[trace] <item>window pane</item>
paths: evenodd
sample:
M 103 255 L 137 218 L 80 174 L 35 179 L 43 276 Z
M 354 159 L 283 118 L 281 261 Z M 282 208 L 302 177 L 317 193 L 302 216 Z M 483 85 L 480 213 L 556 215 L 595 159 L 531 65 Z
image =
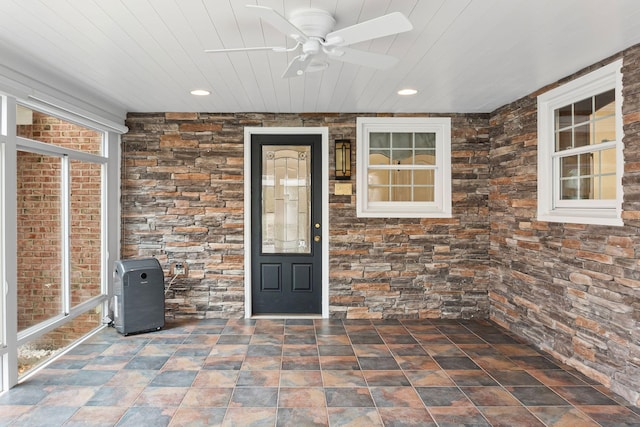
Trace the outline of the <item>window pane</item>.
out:
M 389 187 L 373 186 L 369 186 L 368 191 L 368 197 L 369 201 L 374 202 L 386 202 L 390 201 L 389 194 Z
M 583 123 L 591 119 L 592 111 L 592 99 L 591 97 L 576 103 L 574 106 L 574 125 L 579 125 L 577 124 Z
M 61 158 L 22 151 L 17 151 L 17 214 L 18 330 L 19 332 L 62 313 L 62 262 L 61 239 L 62 230 L 61 211 Z
M 408 202 L 412 201 L 412 188 L 409 186 L 405 187 L 392 187 L 392 201 L 403 202 Z
M 572 125 L 572 105 L 567 106 L 559 109 L 555 111 L 556 123 L 556 130 L 563 129 Z
M 369 164 L 372 165 L 389 165 L 391 161 L 389 151 L 387 150 L 382 150 L 379 152 L 370 154 L 369 159 Z
M 572 144 L 573 132 L 571 128 L 567 130 L 561 131 L 556 133 L 556 151 L 560 151 L 572 148 Z
M 390 181 L 389 174 L 392 172 L 388 170 L 383 170 L 369 169 L 368 174 L 368 185 L 388 185 Z
M 415 133 L 415 145 L 416 149 L 431 149 L 435 150 L 436 138 L 435 133 Z
M 394 149 L 392 152 L 391 164 L 413 164 L 413 154 L 412 150 L 402 150 Z
M 395 149 L 411 149 L 413 145 L 413 133 L 392 133 L 392 147 Z
M 435 165 L 436 161 L 435 150 L 416 150 L 414 161 L 414 164 L 419 165 Z
M 424 185 L 433 186 L 435 182 L 435 171 L 431 170 L 418 170 L 414 172 L 414 185 Z
M 590 124 L 586 124 L 574 128 L 574 140 L 573 147 L 575 148 L 590 145 L 591 141 L 590 134 Z
M 560 192 L 561 190 L 560 199 L 564 200 L 568 200 L 579 199 L 579 178 L 572 178 L 570 179 L 565 179 L 561 181 L 561 185 Z
M 615 90 L 611 90 L 598 95 L 595 98 L 595 117 L 598 118 L 608 115 L 615 115 Z
M 370 151 L 375 152 L 380 149 L 390 149 L 391 145 L 391 133 L 370 133 L 369 136 L 370 140 L 369 143 Z
M 71 277 L 71 306 L 77 305 L 101 294 L 101 211 L 102 207 L 101 184 L 101 165 L 97 164 L 78 161 L 71 161 L 71 170 L 70 225 Z
M 595 144 L 610 141 L 616 140 L 615 116 L 610 116 L 594 122 L 594 126 Z
M 434 202 L 434 187 L 414 187 L 414 201 L 419 202 Z
M 616 175 L 609 175 L 607 176 L 602 176 L 600 179 L 600 186 L 599 191 L 596 195 L 598 199 L 607 200 L 614 200 L 617 198 L 616 191 Z
M 599 151 L 594 153 L 594 167 L 596 168 L 594 171 L 595 174 L 616 174 L 616 153 L 615 149 L 609 149 L 607 150 Z
M 54 117 L 38 111 L 32 110 L 26 107 L 18 105 L 16 111 L 18 119 L 16 130 L 17 136 L 34 140 L 66 148 L 98 155 L 102 154 L 102 149 L 103 133 Z

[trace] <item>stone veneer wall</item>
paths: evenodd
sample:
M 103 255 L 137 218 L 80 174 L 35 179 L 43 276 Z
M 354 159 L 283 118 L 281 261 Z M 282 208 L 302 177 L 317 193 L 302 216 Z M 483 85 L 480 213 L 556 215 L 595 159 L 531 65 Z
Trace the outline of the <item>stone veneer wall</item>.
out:
M 602 383 L 635 404 L 640 406 L 640 266 L 638 261 L 640 243 L 640 47 L 634 47 L 622 53 L 623 61 L 623 108 L 625 157 L 623 218 L 625 226 L 618 227 L 540 222 L 536 220 L 537 206 L 537 94 L 598 68 L 620 56 L 596 64 L 565 80 L 507 105 L 493 113 L 491 119 L 491 181 L 490 188 L 491 238 L 491 319 Z
M 122 258 L 156 256 L 167 272 L 172 261 L 187 261 L 189 268 L 189 278 L 175 280 L 166 294 L 167 317 L 239 317 L 244 315 L 243 142 L 245 126 L 328 126 L 331 150 L 335 139 L 350 138 L 355 146 L 356 114 L 287 114 L 137 113 L 128 115 L 129 132 L 122 137 Z M 488 290 L 489 232 L 488 210 L 489 176 L 489 115 L 453 114 L 452 122 L 453 219 L 377 219 L 356 217 L 355 196 L 330 196 L 330 316 L 344 318 L 487 318 L 489 310 Z M 329 174 L 333 177 L 333 155 L 331 151 Z M 330 181 L 330 193 L 336 182 Z

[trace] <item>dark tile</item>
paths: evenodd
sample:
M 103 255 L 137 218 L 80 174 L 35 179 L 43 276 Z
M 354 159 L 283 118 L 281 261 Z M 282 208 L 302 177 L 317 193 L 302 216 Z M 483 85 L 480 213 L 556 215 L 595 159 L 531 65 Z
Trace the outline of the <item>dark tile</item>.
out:
M 276 370 L 269 370 L 261 371 L 255 370 L 257 371 L 240 371 L 236 385 L 239 387 L 278 387 L 280 382 L 280 372 Z
M 380 336 L 376 334 L 349 334 L 349 337 L 353 345 L 354 344 L 384 344 L 384 342 Z
M 480 344 L 485 342 L 481 338 L 474 334 L 467 333 L 465 334 L 451 334 L 447 336 L 453 343 L 458 344 Z
M 251 339 L 251 335 L 235 335 L 229 334 L 231 335 L 222 335 L 217 339 L 217 344 L 249 344 Z
M 325 389 L 326 402 L 328 407 L 373 407 L 374 404 L 368 388 L 362 387 L 352 387 L 332 388 L 330 387 Z
M 535 378 L 526 371 L 516 370 L 505 370 L 503 371 L 492 371 L 491 376 L 498 381 L 501 385 L 506 386 L 539 386 L 543 384 Z
M 354 356 L 320 356 L 320 363 L 322 370 L 360 370 L 360 364 L 358 363 L 358 359 Z
M 314 345 L 306 344 L 287 344 L 283 346 L 283 350 L 282 352 L 283 356 L 318 356 L 318 346 Z
M 282 370 L 319 370 L 320 368 L 319 357 L 304 356 L 300 357 L 294 356 L 284 356 L 282 359 Z
M 459 386 L 497 386 L 498 384 L 493 378 L 481 370 L 451 370 L 446 372 L 452 380 Z
M 302 334 L 298 335 L 284 335 L 284 344 L 316 344 L 316 339 L 315 335 L 311 334 Z
M 241 387 L 234 390 L 229 406 L 232 407 L 276 407 L 278 398 L 278 387 Z
M 473 406 L 472 402 L 468 399 L 460 389 L 456 387 L 416 387 L 417 392 L 427 407 L 436 406 Z
M 125 365 L 124 369 L 149 370 L 159 370 L 165 364 L 169 357 L 167 356 L 135 356 Z
M 282 346 L 276 345 L 248 345 L 247 356 L 278 356 L 282 355 Z
M 438 369 L 438 365 L 436 363 L 431 357 L 427 355 L 428 356 L 396 356 L 395 358 L 401 369 L 406 370 L 434 370 Z
M 403 334 L 401 335 L 383 335 L 382 337 L 384 342 L 388 344 L 416 344 L 418 343 L 415 338 L 408 334 Z
M 370 387 L 377 386 L 402 386 L 406 387 L 412 385 L 408 379 L 402 371 L 363 371 L 364 377 L 367 383 Z
M 353 347 L 348 345 L 318 345 L 318 351 L 321 356 L 354 356 Z
M 557 387 L 550 387 L 569 402 L 575 405 L 616 405 L 616 402 L 605 395 L 596 389 L 590 386 L 555 386 Z
M 480 369 L 480 367 L 473 362 L 473 360 L 467 357 L 453 357 L 433 356 L 434 359 L 442 369 L 447 370 L 459 370 Z
M 362 370 L 391 370 L 400 369 L 400 367 L 396 361 L 393 357 L 358 357 L 358 361 Z
M 524 369 L 536 369 L 540 370 L 549 369 L 561 369 L 558 365 L 553 362 L 545 357 L 541 356 L 510 356 L 511 360 Z
M 482 339 L 488 343 L 493 344 L 518 344 L 519 342 L 515 339 L 507 335 L 498 333 L 493 333 L 489 334 L 478 334 Z
M 509 386 L 505 388 L 526 406 L 564 406 L 569 405 L 569 403 L 549 388 L 545 386 Z
M 96 355 L 100 354 L 112 345 L 104 343 L 105 344 L 84 343 L 86 344 L 81 344 L 75 347 L 68 352 L 67 355 Z
M 49 369 L 81 369 L 94 360 L 95 359 L 72 359 L 63 357 L 63 358 L 58 359 L 53 362 L 46 367 Z
M 195 379 L 198 371 L 194 370 L 183 370 L 179 371 L 162 371 L 156 376 L 150 384 L 150 386 L 157 387 L 190 387 Z

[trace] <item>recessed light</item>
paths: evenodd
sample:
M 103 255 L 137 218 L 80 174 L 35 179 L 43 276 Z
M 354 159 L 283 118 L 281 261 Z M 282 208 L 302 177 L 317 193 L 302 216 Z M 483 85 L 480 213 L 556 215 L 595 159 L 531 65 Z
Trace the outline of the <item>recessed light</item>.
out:
M 190 92 L 192 95 L 201 96 L 205 96 L 210 95 L 210 91 L 199 89 L 195 90 L 193 90 Z
M 407 89 L 402 89 L 397 92 L 399 94 L 397 95 L 408 96 L 418 94 L 416 89 L 405 88 Z

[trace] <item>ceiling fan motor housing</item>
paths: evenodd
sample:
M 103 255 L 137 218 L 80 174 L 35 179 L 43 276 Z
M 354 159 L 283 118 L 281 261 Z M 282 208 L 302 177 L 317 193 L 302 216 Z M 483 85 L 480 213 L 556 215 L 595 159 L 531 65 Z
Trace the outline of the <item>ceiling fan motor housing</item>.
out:
M 289 21 L 309 37 L 314 37 L 324 40 L 325 36 L 332 30 L 336 22 L 332 15 L 328 12 L 320 9 L 303 9 L 292 12 Z

